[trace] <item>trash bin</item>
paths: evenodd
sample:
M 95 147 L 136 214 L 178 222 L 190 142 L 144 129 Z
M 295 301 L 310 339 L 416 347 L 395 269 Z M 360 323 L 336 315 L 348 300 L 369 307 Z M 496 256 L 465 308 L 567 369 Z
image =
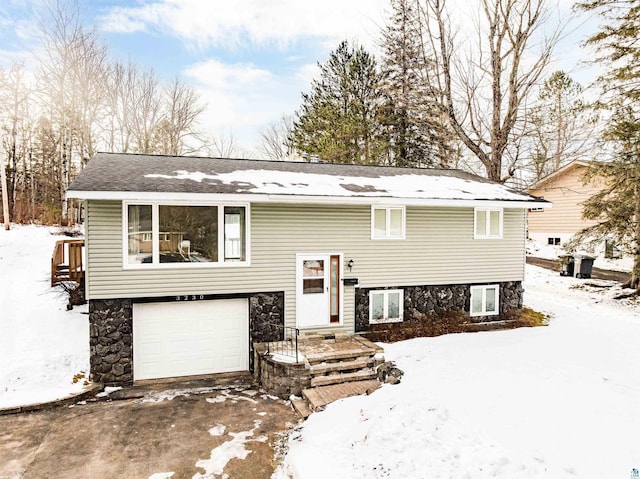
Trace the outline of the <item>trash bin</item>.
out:
M 561 263 L 561 267 L 560 276 L 574 276 L 574 265 L 575 267 L 574 258 L 572 255 L 560 255 L 559 258 Z
M 595 258 L 591 256 L 579 254 L 574 255 L 575 261 L 575 276 L 578 278 L 590 278 L 591 276 L 593 264 Z

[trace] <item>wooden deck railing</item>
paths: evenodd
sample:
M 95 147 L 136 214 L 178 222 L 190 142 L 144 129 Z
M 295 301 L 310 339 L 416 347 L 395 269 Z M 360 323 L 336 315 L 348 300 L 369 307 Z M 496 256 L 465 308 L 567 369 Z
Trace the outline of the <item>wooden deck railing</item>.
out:
M 84 276 L 83 259 L 82 251 L 84 246 L 84 239 L 70 239 L 68 240 L 59 240 L 55 244 L 51 262 L 51 285 L 54 286 L 59 283 L 65 281 L 74 281 L 80 284 Z

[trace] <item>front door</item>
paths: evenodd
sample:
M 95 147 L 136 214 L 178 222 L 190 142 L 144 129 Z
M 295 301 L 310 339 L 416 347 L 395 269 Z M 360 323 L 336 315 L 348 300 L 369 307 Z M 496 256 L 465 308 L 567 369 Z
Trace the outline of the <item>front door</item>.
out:
M 341 254 L 299 254 L 297 258 L 297 325 L 301 328 L 306 328 L 327 326 L 333 323 L 340 323 L 341 285 Z

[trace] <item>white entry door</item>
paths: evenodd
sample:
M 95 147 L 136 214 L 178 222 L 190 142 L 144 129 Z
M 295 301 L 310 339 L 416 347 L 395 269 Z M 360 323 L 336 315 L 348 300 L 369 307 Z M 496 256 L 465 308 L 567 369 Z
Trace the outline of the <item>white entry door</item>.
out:
M 333 323 L 340 323 L 341 297 L 341 255 L 335 254 L 298 254 L 297 259 L 297 308 L 296 315 L 298 328 L 307 328 L 327 326 Z

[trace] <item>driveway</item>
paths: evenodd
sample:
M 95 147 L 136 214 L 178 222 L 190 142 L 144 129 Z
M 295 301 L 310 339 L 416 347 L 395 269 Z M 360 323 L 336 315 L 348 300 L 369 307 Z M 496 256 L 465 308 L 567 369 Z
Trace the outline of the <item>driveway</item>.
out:
M 128 399 L 96 402 L 16 415 L 0 416 L 0 479 L 56 477 L 61 479 L 90 478 L 222 478 L 269 478 L 274 470 L 277 453 L 287 434 L 299 421 L 287 402 L 268 395 L 250 382 L 244 381 L 228 385 L 208 386 L 184 384 L 174 384 L 117 392 L 121 397 L 142 396 Z
M 630 276 L 628 273 L 616 271 L 607 270 L 593 267 L 591 276 L 595 279 L 609 280 L 623 283 L 629 280 Z M 553 260 L 529 256 L 526 256 L 526 263 L 541 267 L 555 271 L 559 271 L 557 260 Z

